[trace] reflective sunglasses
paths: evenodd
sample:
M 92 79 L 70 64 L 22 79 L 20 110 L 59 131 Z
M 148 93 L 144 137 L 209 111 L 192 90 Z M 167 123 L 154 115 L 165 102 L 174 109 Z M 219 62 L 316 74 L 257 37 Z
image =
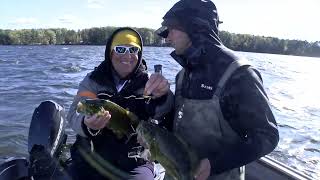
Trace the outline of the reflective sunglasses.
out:
M 139 52 L 140 48 L 135 46 L 129 46 L 131 47 L 123 46 L 116 46 L 115 45 L 114 50 L 117 54 L 121 54 L 122 55 L 126 53 L 128 50 L 129 54 L 137 54 Z

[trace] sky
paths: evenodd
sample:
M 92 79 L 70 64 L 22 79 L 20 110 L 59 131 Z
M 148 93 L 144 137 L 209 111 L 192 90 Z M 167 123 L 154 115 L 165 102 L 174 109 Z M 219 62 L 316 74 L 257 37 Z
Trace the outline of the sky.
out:
M 163 16 L 178 0 L 49 0 L 0 0 L 0 29 L 19 29 L 42 28 L 66 28 L 75 30 L 94 27 L 114 26 L 119 27 L 123 26 L 142 27 L 157 29 L 161 24 Z M 223 23 L 220 27 L 220 30 L 224 30 L 232 33 L 247 34 L 276 37 L 283 39 L 289 39 L 306 40 L 310 42 L 320 41 L 320 0 L 213 0 L 217 7 L 219 16 Z

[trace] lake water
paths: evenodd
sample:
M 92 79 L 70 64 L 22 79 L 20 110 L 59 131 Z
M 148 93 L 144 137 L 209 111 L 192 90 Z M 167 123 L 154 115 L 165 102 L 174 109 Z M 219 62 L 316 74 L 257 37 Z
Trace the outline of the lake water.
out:
M 10 156 L 27 157 L 27 144 L 28 130 L 33 111 L 42 101 L 51 99 L 64 106 L 66 113 L 77 90 L 79 83 L 84 77 L 88 73 L 104 59 L 104 46 L 0 46 L 0 163 Z M 315 178 L 320 180 L 320 87 L 318 78 L 320 77 L 320 58 L 315 58 L 279 55 L 239 52 L 238 53 L 246 58 L 261 72 L 270 101 L 279 126 L 280 140 L 278 147 L 270 154 L 274 158 Z M 174 90 L 174 79 L 176 74 L 181 68 L 169 55 L 173 48 L 145 47 L 144 56 L 152 72 L 154 64 L 163 64 L 163 74 L 170 80 L 172 90 Z M 74 140 L 74 133 L 68 127 L 69 143 Z

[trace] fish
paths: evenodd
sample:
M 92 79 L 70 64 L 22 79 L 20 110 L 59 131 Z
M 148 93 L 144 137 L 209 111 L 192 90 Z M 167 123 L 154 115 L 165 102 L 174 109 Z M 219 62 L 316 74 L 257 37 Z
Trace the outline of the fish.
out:
M 178 135 L 171 132 L 166 129 L 162 128 L 155 124 L 147 121 L 141 121 L 137 127 L 136 130 L 138 142 L 145 148 L 145 151 L 149 151 L 149 153 L 141 153 L 148 155 L 144 158 L 150 161 L 157 161 L 164 167 L 166 171 L 172 179 L 179 180 L 193 180 L 197 169 L 200 163 L 200 159 L 197 155 L 195 151 L 180 137 Z
M 85 115 L 92 116 L 94 115 L 101 116 L 107 111 L 111 114 L 111 118 L 107 124 L 107 128 L 109 129 L 120 139 L 126 136 L 129 140 L 131 136 L 135 134 L 135 129 L 138 125 L 140 120 L 139 119 L 134 113 L 127 110 L 115 103 L 109 100 L 99 99 L 86 99 L 78 102 L 77 107 L 77 112 Z

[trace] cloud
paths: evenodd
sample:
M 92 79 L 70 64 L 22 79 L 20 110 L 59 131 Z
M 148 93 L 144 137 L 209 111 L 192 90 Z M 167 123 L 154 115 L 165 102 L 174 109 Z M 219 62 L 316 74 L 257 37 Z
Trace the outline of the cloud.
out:
M 68 14 L 63 14 L 65 15 L 62 15 L 53 20 L 48 22 L 48 24 L 42 24 L 43 27 L 48 28 L 61 28 L 74 29 L 74 30 L 81 29 L 84 25 L 82 24 L 84 24 L 82 20 L 76 16 Z
M 78 18 L 72 15 L 64 15 L 58 18 L 59 23 L 64 24 L 77 24 L 79 22 Z
M 102 0 L 88 0 L 88 8 L 97 9 L 105 8 L 104 7 L 104 1 Z
M 17 25 L 32 25 L 39 24 L 39 20 L 35 18 L 29 17 L 20 17 L 22 18 L 18 18 L 10 22 L 10 24 Z

